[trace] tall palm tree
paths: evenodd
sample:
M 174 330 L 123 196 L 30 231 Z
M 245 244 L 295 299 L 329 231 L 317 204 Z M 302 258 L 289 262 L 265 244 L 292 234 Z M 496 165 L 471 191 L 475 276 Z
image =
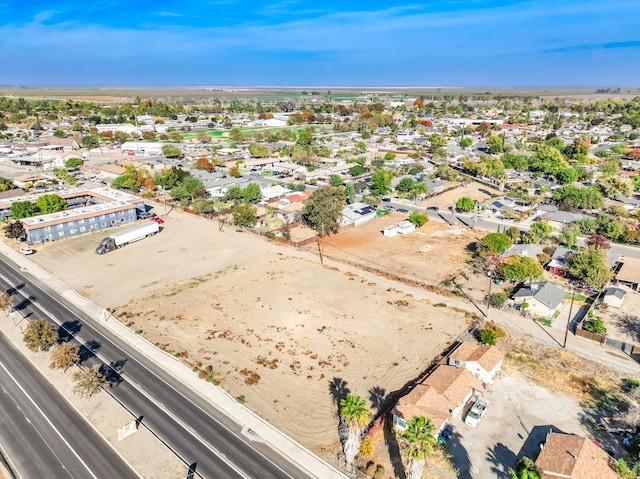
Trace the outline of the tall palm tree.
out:
M 361 442 L 363 429 L 369 419 L 370 413 L 365 400 L 358 396 L 350 395 L 340 401 L 340 410 L 341 420 L 346 429 L 345 433 L 346 437 L 343 444 L 343 451 L 345 455 L 345 460 L 348 465 L 352 463 L 359 450 Z
M 418 479 L 422 478 L 425 462 L 427 458 L 433 450 L 437 442 L 433 433 L 435 428 L 430 419 L 421 416 L 417 417 L 415 416 L 407 422 L 407 427 L 401 436 L 401 445 L 408 458 L 407 473 L 407 479 Z

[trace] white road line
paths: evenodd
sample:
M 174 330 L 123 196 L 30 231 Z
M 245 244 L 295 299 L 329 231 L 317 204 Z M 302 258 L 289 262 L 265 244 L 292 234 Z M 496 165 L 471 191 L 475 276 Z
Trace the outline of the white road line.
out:
M 89 467 L 67 441 L 61 433 L 53 424 L 50 420 L 31 397 L 17 380 L 9 371 L 1 361 L 0 366 L 13 381 L 41 415 L 44 419 L 49 425 L 56 433 L 73 454 L 89 473 L 92 478 L 97 479 L 99 478 L 93 473 Z

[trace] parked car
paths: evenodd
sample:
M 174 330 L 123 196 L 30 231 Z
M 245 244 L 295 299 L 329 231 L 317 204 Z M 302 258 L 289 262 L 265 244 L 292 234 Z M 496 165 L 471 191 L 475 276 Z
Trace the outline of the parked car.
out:
M 436 206 L 430 206 L 426 207 L 426 209 L 427 211 L 431 211 L 435 212 L 439 211 L 439 208 Z
M 27 247 L 22 247 L 21 249 L 20 247 L 20 252 L 24 255 L 30 255 L 35 253 L 35 250 L 32 249 Z
M 409 210 L 403 208 L 399 208 L 398 210 L 397 208 L 397 212 L 405 214 L 409 214 Z
M 157 216 L 153 216 L 154 217 L 150 218 L 151 220 L 159 224 L 163 224 L 165 221 L 161 218 Z
M 393 206 L 391 205 L 387 205 L 389 206 L 386 206 L 386 209 L 389 211 L 394 211 L 397 209 Z
M 482 397 L 478 397 L 474 402 L 465 419 L 464 423 L 471 427 L 476 427 L 484 416 L 486 412 L 487 406 Z
M 145 211 L 138 214 L 138 219 L 149 219 L 154 217 L 157 215 L 153 212 L 149 211 Z

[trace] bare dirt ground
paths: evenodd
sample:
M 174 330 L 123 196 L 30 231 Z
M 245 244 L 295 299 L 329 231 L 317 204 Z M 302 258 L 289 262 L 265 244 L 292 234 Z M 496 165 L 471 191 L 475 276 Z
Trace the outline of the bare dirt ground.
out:
M 438 206 L 443 214 L 450 213 L 452 207 L 459 198 L 466 196 L 476 200 L 481 203 L 491 198 L 491 195 L 499 195 L 500 193 L 496 190 L 483 184 L 474 182 L 467 185 L 455 188 L 425 200 L 423 204 L 430 206 Z
M 99 304 L 116 310 L 112 314 L 148 339 L 173 353 L 181 353 L 186 362 L 209 364 L 222 380 L 221 385 L 235 397 L 244 396 L 247 406 L 323 457 L 332 460 L 339 447 L 335 399 L 350 393 L 374 399 L 376 405 L 425 370 L 434 357 L 469 324 L 463 311 L 444 310 L 395 289 L 385 288 L 352 272 L 320 266 L 316 255 L 270 243 L 249 233 L 239 233 L 230 227 L 219 233 L 215 222 L 174 211 L 167 217 L 162 233 L 104 255 L 96 255 L 93 250 L 105 232 L 61 241 L 39 247 L 32 260 Z M 186 366 L 184 374 L 194 374 Z
M 408 235 L 399 235 L 392 238 L 384 237 L 382 231 L 385 226 L 403 221 L 407 215 L 394 213 L 387 216 L 377 218 L 359 227 L 348 230 L 338 235 L 325 238 L 324 251 L 327 256 L 376 270 L 391 272 L 396 275 L 428 284 L 436 284 L 452 276 L 465 267 L 466 245 L 475 240 L 479 233 L 465 228 L 451 228 L 446 224 L 432 221 Z M 314 244 L 308 247 L 318 249 Z

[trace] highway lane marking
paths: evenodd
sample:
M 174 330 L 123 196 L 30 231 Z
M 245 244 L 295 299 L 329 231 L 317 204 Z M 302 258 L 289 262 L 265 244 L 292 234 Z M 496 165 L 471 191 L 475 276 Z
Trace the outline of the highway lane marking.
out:
M 55 426 L 34 400 L 26 391 L 22 386 L 6 367 L 3 362 L 0 362 L 0 366 L 13 381 L 23 394 L 40 414 L 67 447 L 87 471 L 92 478 L 97 479 L 98 478 L 84 461 Z M 65 469 L 64 465 L 61 461 L 61 463 Z
M 206 441 L 189 426 L 179 419 L 172 413 L 167 410 L 134 381 L 127 379 L 129 384 L 133 387 L 149 401 L 166 414 L 216 456 L 220 458 L 226 465 L 244 479 L 253 479 L 248 475 L 232 462 L 222 453 Z M 118 370 L 112 366 L 110 361 L 99 353 L 94 351 L 89 347 L 85 345 L 86 341 L 78 334 L 74 335 L 63 326 L 56 316 L 51 313 L 41 304 L 35 304 L 33 301 L 30 306 L 35 307 L 51 319 L 79 342 L 84 347 L 88 349 L 107 367 L 123 378 L 125 377 L 124 372 Z M 226 430 L 235 436 L 235 433 L 227 428 L 216 419 L 194 404 L 203 413 L 217 422 Z M 65 305 L 60 303 L 54 296 L 46 295 L 64 309 L 69 310 Z M 141 363 L 137 363 L 152 375 L 161 379 L 145 366 Z M 12 283 L 1 273 L 0 278 L 10 285 Z M 31 298 L 21 290 L 17 292 L 26 299 Z M 113 346 L 126 354 L 118 345 L 112 343 Z M 270 462 L 270 460 L 254 449 L 255 452 Z M 272 463 L 276 468 L 280 470 L 289 477 L 291 477 L 280 469 L 278 465 Z M 192 404 L 184 395 L 180 394 L 185 399 Z M 177 392 L 173 387 L 172 390 Z M 166 382 L 162 381 L 170 387 Z M 142 424 L 147 428 L 146 424 Z

